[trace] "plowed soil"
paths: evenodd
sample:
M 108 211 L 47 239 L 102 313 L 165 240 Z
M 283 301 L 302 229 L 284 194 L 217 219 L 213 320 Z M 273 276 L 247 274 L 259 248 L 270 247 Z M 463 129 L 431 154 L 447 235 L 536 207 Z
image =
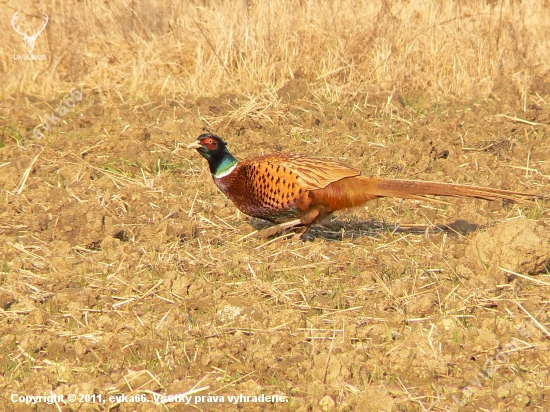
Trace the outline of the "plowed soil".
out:
M 34 96 L 19 94 L 0 102 L 3 131 L 0 147 L 0 349 L 1 410 L 156 411 L 166 410 L 397 411 L 462 410 L 550 410 L 549 276 L 550 210 L 545 201 L 529 204 L 463 199 L 443 199 L 447 204 L 382 198 L 313 228 L 305 240 L 282 238 L 238 240 L 265 223 L 245 217 L 215 188 L 203 158 L 185 147 L 206 129 L 223 136 L 233 153 L 240 158 L 274 152 L 294 152 L 343 161 L 368 175 L 462 183 L 550 195 L 550 111 L 548 82 L 532 83 L 528 101 L 505 79 L 499 79 L 487 99 L 435 103 L 422 93 L 357 95 L 340 104 L 320 102 L 309 93 L 307 83 L 295 79 L 280 90 L 274 106 L 251 109 L 244 96 L 232 95 L 187 99 L 115 100 L 83 89 L 83 100 L 40 140 L 31 135 L 39 117 L 50 112 L 62 95 L 46 103 Z M 97 401 L 29 405 L 13 402 L 12 395 L 41 395 L 95 394 Z M 154 394 L 172 395 L 190 392 L 191 402 L 154 403 Z M 284 401 L 265 402 L 261 394 Z M 251 396 L 232 403 L 229 396 Z

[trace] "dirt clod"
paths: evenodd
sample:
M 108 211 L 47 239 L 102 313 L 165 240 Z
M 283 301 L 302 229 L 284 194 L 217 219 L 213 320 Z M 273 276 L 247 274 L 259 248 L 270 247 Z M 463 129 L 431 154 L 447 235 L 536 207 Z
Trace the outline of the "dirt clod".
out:
M 466 251 L 466 255 L 476 268 L 481 270 L 502 268 L 526 274 L 535 274 L 543 272 L 550 262 L 550 237 L 547 226 L 543 223 L 528 219 L 513 219 L 476 234 L 471 241 Z

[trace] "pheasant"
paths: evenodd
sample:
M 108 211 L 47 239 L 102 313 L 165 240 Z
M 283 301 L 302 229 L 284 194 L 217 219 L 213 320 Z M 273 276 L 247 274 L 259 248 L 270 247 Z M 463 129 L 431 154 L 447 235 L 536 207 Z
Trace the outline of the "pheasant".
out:
M 228 150 L 224 141 L 218 135 L 207 133 L 199 136 L 197 141 L 188 146 L 189 149 L 196 149 L 207 161 L 216 186 L 234 203 L 237 208 L 247 215 L 266 220 L 279 225 L 264 230 L 263 236 L 270 236 L 288 228 L 301 227 L 303 232 L 307 231 L 312 224 L 325 218 L 336 211 L 360 206 L 372 199 L 383 197 L 392 197 L 404 199 L 426 199 L 423 195 L 430 195 L 477 198 L 489 200 L 504 199 L 517 202 L 521 200 L 520 196 L 529 197 L 538 197 L 532 194 L 498 189 L 443 183 L 377 178 L 362 176 L 358 170 L 334 161 L 293 154 L 279 154 L 265 155 L 239 161 Z

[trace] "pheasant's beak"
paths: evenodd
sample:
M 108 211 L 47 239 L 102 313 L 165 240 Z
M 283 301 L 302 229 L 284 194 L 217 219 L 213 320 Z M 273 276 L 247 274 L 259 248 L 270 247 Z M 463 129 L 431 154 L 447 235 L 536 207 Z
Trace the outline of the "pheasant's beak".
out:
M 187 146 L 187 149 L 197 149 L 197 150 L 202 148 L 203 146 L 197 141 L 195 141 Z

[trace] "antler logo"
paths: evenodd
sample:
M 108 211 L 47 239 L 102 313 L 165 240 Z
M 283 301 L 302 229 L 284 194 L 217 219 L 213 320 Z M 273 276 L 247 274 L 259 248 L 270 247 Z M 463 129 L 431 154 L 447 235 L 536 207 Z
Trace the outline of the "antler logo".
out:
M 45 16 L 45 20 L 41 29 L 32 35 L 28 35 L 25 30 L 23 33 L 17 26 L 18 11 L 17 13 L 16 11 L 12 18 L 11 23 L 14 30 L 22 36 L 24 41 L 26 44 L 27 53 L 30 55 L 33 52 L 36 39 L 44 30 L 49 20 L 48 14 L 44 15 Z

